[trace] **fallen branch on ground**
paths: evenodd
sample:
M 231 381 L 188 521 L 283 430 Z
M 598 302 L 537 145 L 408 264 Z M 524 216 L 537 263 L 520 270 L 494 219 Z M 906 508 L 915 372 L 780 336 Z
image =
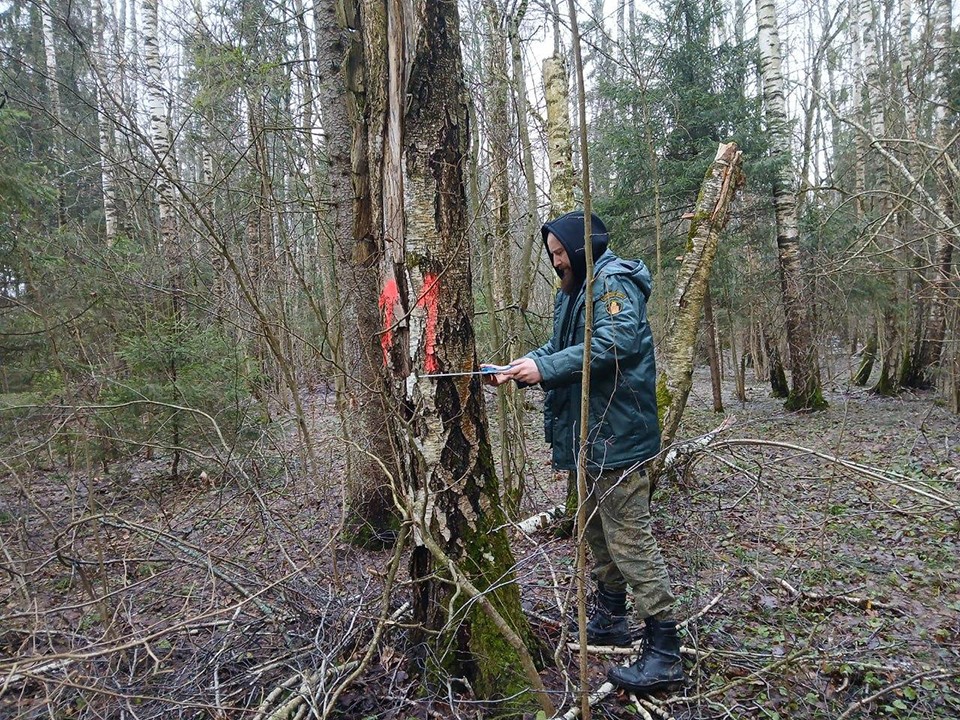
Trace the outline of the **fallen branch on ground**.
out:
M 606 682 L 594 693 L 588 697 L 588 705 L 592 706 L 605 698 L 615 690 L 614 686 L 611 682 Z M 581 710 L 579 705 L 573 705 L 570 709 L 565 712 L 562 716 L 558 715 L 552 717 L 551 720 L 574 720 L 580 716 Z
M 905 481 L 910 478 L 892 472 L 880 470 L 796 444 L 786 442 L 766 440 L 755 438 L 734 438 L 725 440 L 720 440 L 712 444 L 711 448 L 715 450 L 726 447 L 749 446 L 771 447 L 785 449 L 811 455 L 846 468 L 871 479 L 893 485 L 914 494 L 924 497 L 937 503 L 947 509 L 958 511 L 960 507 L 957 502 L 930 489 L 924 489 Z
M 902 614 L 901 610 L 892 604 L 867 598 L 847 595 L 835 595 L 799 590 L 781 578 L 766 578 L 755 569 L 750 567 L 745 567 L 748 573 L 761 582 L 772 582 L 778 585 L 792 595 L 794 600 L 802 600 L 814 602 L 840 602 L 852 605 L 865 610 L 878 609 L 884 609 L 898 614 Z
M 527 535 L 535 533 L 543 529 L 551 523 L 563 517 L 565 513 L 565 505 L 557 505 L 534 515 L 516 524 L 518 530 Z

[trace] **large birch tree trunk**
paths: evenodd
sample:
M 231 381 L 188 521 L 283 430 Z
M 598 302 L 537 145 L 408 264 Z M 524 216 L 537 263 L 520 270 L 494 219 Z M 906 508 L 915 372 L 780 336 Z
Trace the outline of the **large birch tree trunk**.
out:
M 786 404 L 789 409 L 822 409 L 827 405 L 822 394 L 811 320 L 803 279 L 803 270 L 800 258 L 799 237 L 791 158 L 790 136 L 784 101 L 784 83 L 781 71 L 781 51 L 774 0 L 757 0 L 758 33 L 765 112 L 773 157 L 780 165 L 773 184 L 782 296 L 785 312 L 792 381 L 791 393 Z
M 415 645 L 423 649 L 419 659 L 428 674 L 465 676 L 480 698 L 513 698 L 510 703 L 529 704 L 531 686 L 549 716 L 553 712 L 525 645 L 530 632 L 522 613 L 512 569 L 514 561 L 503 527 L 504 522 L 487 430 L 482 387 L 477 376 L 430 378 L 427 374 L 473 370 L 477 365 L 473 328 L 473 307 L 465 189 L 469 126 L 459 47 L 459 19 L 456 5 L 438 0 L 390 0 L 385 7 L 387 82 L 384 104 L 371 103 L 371 110 L 383 110 L 385 122 L 371 121 L 371 161 L 382 142 L 382 184 L 371 186 L 382 195 L 384 251 L 379 260 L 382 352 L 393 409 L 387 419 L 402 465 L 395 489 L 416 537 L 409 570 L 414 586 Z

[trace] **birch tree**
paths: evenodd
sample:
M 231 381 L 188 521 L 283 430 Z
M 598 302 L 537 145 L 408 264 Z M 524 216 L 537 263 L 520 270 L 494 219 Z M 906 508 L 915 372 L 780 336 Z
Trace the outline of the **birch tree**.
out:
M 46 65 L 46 79 L 52 123 L 53 154 L 56 166 L 57 212 L 58 226 L 63 227 L 66 223 L 66 206 L 64 176 L 66 171 L 65 158 L 65 147 L 63 127 L 63 112 L 60 94 L 57 45 L 54 30 L 54 6 L 48 1 L 41 9 L 42 38 Z
M 720 145 L 713 163 L 706 173 L 691 222 L 688 238 L 688 250 L 685 254 L 678 275 L 671 321 L 666 333 L 666 367 L 659 373 L 657 385 L 658 405 L 662 423 L 662 444 L 667 447 L 673 441 L 692 386 L 693 359 L 700 320 L 708 290 L 710 273 L 718 247 L 719 235 L 726 223 L 730 205 L 737 190 L 743 182 L 742 154 L 734 143 Z
M 513 579 L 513 558 L 503 529 L 504 517 L 488 438 L 482 388 L 476 376 L 430 378 L 428 374 L 471 370 L 477 365 L 472 321 L 473 301 L 467 229 L 465 175 L 469 138 L 468 115 L 459 46 L 459 20 L 456 5 L 435 0 L 391 0 L 386 6 L 364 5 L 364 51 L 387 49 L 385 74 L 374 63 L 368 68 L 371 192 L 382 197 L 382 224 L 373 229 L 384 240 L 379 260 L 382 358 L 393 410 L 387 419 L 402 465 L 394 482 L 398 501 L 416 532 L 409 573 L 414 584 L 415 645 L 423 650 L 419 660 L 426 673 L 450 672 L 467 677 L 479 698 L 512 697 L 522 705 L 531 687 L 548 715 L 554 712 L 526 648 L 530 633 L 519 605 L 519 591 Z
M 95 59 L 100 68 L 95 68 L 95 94 L 96 98 L 102 198 L 105 229 L 105 242 L 107 247 L 112 247 L 116 240 L 118 229 L 118 214 L 116 198 L 116 186 L 114 166 L 114 113 L 111 100 L 109 96 L 114 64 L 105 39 L 107 22 L 109 16 L 105 11 L 104 0 L 94 0 L 92 23 Z
M 155 164 L 154 182 L 159 216 L 159 247 L 166 266 L 165 289 L 168 295 L 168 315 L 171 325 L 172 341 L 179 344 L 183 323 L 183 264 L 181 239 L 179 235 L 176 180 L 177 176 L 171 130 L 168 118 L 164 76 L 161 61 L 159 37 L 159 0 L 144 0 L 143 34 L 144 56 L 147 72 L 146 87 L 151 125 L 150 151 Z M 176 481 L 179 475 L 180 452 L 180 413 L 174 413 L 171 418 L 173 454 L 170 473 Z M 167 372 L 169 382 L 176 384 L 178 371 L 177 354 L 170 351 Z
M 820 409 L 826 406 L 821 390 L 816 349 L 800 257 L 799 239 L 789 126 L 784 103 L 784 81 L 781 71 L 781 51 L 774 0 L 757 0 L 758 34 L 765 114 L 771 146 L 771 154 L 779 165 L 773 184 L 781 290 L 786 318 L 792 385 L 787 407 L 791 409 Z
M 143 0 L 143 27 L 142 38 L 147 75 L 146 86 L 150 120 L 151 151 L 156 165 L 156 172 L 154 178 L 159 214 L 159 244 L 171 263 L 171 268 L 176 272 L 176 266 L 179 262 L 179 243 L 177 221 L 175 174 L 176 170 L 173 152 L 172 135 L 168 119 L 165 83 L 161 62 L 159 38 L 159 0 Z
M 884 274 L 887 296 L 882 298 L 878 314 L 883 327 L 880 336 L 880 375 L 872 391 L 884 395 L 894 395 L 900 390 L 897 375 L 902 349 L 899 317 L 896 309 L 898 305 L 898 279 L 892 265 L 895 261 L 892 243 L 887 241 L 894 218 L 890 179 L 887 165 L 881 153 L 870 153 L 869 158 L 874 197 L 866 206 L 873 211 L 875 224 L 871 231 L 876 246 L 886 257 L 880 261 L 886 266 Z M 861 0 L 856 10 L 859 14 L 859 26 L 862 30 L 861 45 L 863 56 L 861 85 L 867 115 L 866 119 L 871 135 L 878 142 L 887 135 L 883 84 L 881 83 L 878 10 L 872 0 Z

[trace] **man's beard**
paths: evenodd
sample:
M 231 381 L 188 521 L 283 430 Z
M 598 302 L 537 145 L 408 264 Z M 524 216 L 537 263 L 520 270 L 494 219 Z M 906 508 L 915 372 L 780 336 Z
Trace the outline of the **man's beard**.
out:
M 561 284 L 560 288 L 562 292 L 568 295 L 574 295 L 579 291 L 581 283 L 578 282 L 572 270 L 573 269 L 566 269 L 561 277 Z

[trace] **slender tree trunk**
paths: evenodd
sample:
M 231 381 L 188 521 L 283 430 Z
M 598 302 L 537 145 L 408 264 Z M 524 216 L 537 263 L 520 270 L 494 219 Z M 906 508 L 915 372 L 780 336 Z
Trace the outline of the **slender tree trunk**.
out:
M 886 123 L 880 77 L 878 25 L 873 0 L 860 0 L 859 8 L 863 58 L 864 82 L 864 99 L 867 110 L 867 121 L 876 146 L 886 135 Z M 883 272 L 887 295 L 882 312 L 884 332 L 883 351 L 880 356 L 881 366 L 880 381 L 873 391 L 886 395 L 896 394 L 899 389 L 899 377 L 902 343 L 899 320 L 896 309 L 900 295 L 896 268 L 886 267 Z M 869 204 L 876 216 L 877 223 L 874 231 L 878 239 L 877 244 L 892 255 L 891 243 L 884 240 L 893 217 L 890 179 L 886 162 L 881 154 L 875 153 L 871 155 L 871 175 L 876 198 Z
M 872 373 L 874 364 L 877 358 L 878 344 L 878 335 L 875 324 L 873 329 L 868 336 L 867 341 L 861 354 L 861 359 L 857 370 L 852 380 L 853 384 L 862 387 L 866 386 Z
M 545 59 L 543 63 L 544 88 L 547 110 L 547 152 L 550 171 L 550 216 L 554 217 L 572 210 L 574 206 L 574 173 L 572 159 L 571 130 L 569 108 L 569 80 L 566 61 L 556 49 L 554 55 Z M 579 500 L 576 477 L 568 473 L 565 506 L 566 521 L 559 524 L 557 535 L 564 536 L 573 531 Z M 555 43 L 559 44 L 559 27 L 555 27 Z
M 167 108 L 160 54 L 159 31 L 159 0 L 144 0 L 143 35 L 144 57 L 147 70 L 147 95 L 151 126 L 151 151 L 157 167 L 154 177 L 159 215 L 159 246 L 166 265 L 169 312 L 175 340 L 179 343 L 183 320 L 183 271 L 182 246 L 179 230 L 177 202 L 177 171 L 171 131 L 167 115 Z M 177 481 L 180 459 L 179 414 L 174 414 L 171 420 L 174 443 L 172 463 L 172 477 Z M 170 353 L 169 368 L 170 381 L 175 385 L 178 375 L 176 353 Z
M 512 125 L 508 111 L 510 83 L 507 67 L 507 35 L 502 11 L 495 0 L 482 0 L 488 33 L 486 52 L 487 130 L 490 155 L 490 192 L 493 218 L 492 235 L 487 249 L 490 255 L 488 290 L 491 309 L 491 324 L 500 340 L 496 348 L 495 362 L 505 363 L 519 355 L 518 316 L 516 311 L 514 291 L 514 246 L 510 215 L 510 157 L 512 150 Z M 525 459 L 522 440 L 523 434 L 522 416 L 518 414 L 517 389 L 512 382 L 497 388 L 499 424 L 503 430 L 501 442 L 501 463 L 505 507 L 508 517 L 517 517 L 523 492 Z M 519 279 L 522 283 L 526 271 L 521 263 Z
M 848 0 L 848 24 L 851 41 L 852 64 L 854 72 L 854 79 L 851 86 L 851 103 L 855 114 L 861 118 L 863 114 L 863 99 L 864 81 L 859 0 Z M 854 163 L 854 193 L 855 201 L 854 205 L 855 217 L 859 223 L 864 214 L 864 202 L 866 183 L 866 170 L 865 159 L 867 155 L 867 144 L 864 138 L 859 133 L 854 136 L 856 151 Z
M 584 309 L 584 326 L 580 408 L 580 434 L 578 440 L 577 469 L 577 493 L 575 578 L 578 622 L 578 640 L 582 649 L 587 646 L 585 590 L 586 582 L 586 549 L 585 534 L 587 521 L 586 504 L 588 490 L 587 479 L 587 449 L 590 408 L 591 356 L 594 317 L 593 302 L 586 302 Z M 584 298 L 593 298 L 594 266 L 592 235 L 592 201 L 586 119 L 586 95 L 580 33 L 574 0 L 567 0 L 577 91 L 578 145 L 581 157 L 580 177 L 583 200 L 585 277 Z M 589 698 L 587 653 L 582 650 L 579 654 L 579 693 L 582 720 L 592 720 Z
M 519 27 L 526 10 L 526 0 L 523 0 L 519 9 L 510 19 L 508 32 L 511 46 L 513 93 L 516 99 L 517 125 L 518 129 L 526 194 L 523 223 L 524 233 L 524 242 L 520 266 L 522 274 L 518 296 L 519 311 L 521 315 L 528 310 L 535 277 L 535 270 L 541 259 L 537 193 L 532 146 L 529 131 L 529 105 L 527 93 L 526 78 L 523 62 L 519 34 Z
M 879 346 L 879 355 L 881 362 L 880 374 L 876 384 L 871 389 L 872 393 L 883 396 L 895 396 L 900 390 L 898 379 L 898 374 L 897 360 L 900 348 L 899 341 L 899 333 L 897 328 L 896 313 L 886 309 L 883 313 L 883 324 Z
M 271 181 L 267 169 L 267 147 L 264 124 L 264 109 L 259 87 L 250 88 L 246 98 L 248 145 L 247 155 L 250 159 L 252 167 L 249 196 L 253 200 L 247 212 L 246 235 L 242 253 L 247 258 L 246 269 L 254 301 L 266 309 L 268 316 L 273 316 L 273 308 L 269 308 L 268 296 L 275 279 L 273 272 L 273 240 L 270 209 Z M 253 341 L 253 354 L 264 384 L 268 386 L 267 394 L 276 392 L 280 384 L 278 373 L 274 371 L 271 349 L 263 333 L 259 332 L 256 318 L 250 317 L 248 332 Z M 269 403 L 265 394 L 262 398 L 265 408 Z
M 738 359 L 738 349 L 736 334 L 736 328 L 730 304 L 728 302 L 726 308 L 727 312 L 730 337 L 730 351 L 731 363 L 734 369 L 735 385 L 735 391 L 737 399 L 741 404 L 746 403 L 745 370 L 747 356 L 745 351 Z M 756 356 L 754 355 L 754 362 L 756 362 Z
M 789 398 L 789 387 L 783 362 L 777 343 L 771 335 L 765 323 L 761 328 L 762 337 L 766 354 L 768 358 L 769 372 L 769 380 L 771 387 L 771 396 L 775 398 Z
M 710 372 L 714 412 L 720 413 L 724 412 L 721 390 L 720 363 L 718 355 L 717 338 L 711 295 L 708 281 L 707 286 L 704 291 L 704 323 L 706 347 Z M 736 357 L 733 361 L 736 368 Z
M 114 74 L 114 64 L 112 55 L 108 50 L 105 38 L 107 16 L 104 10 L 104 0 L 96 0 L 93 12 L 93 28 L 94 45 L 99 73 L 95 81 L 95 93 L 97 109 L 102 198 L 105 228 L 105 243 L 108 248 L 113 246 L 117 237 L 118 217 L 116 194 L 114 165 L 113 110 L 104 97 L 110 90 L 109 78 Z
M 53 124 L 51 130 L 53 155 L 55 163 L 55 184 L 57 195 L 57 222 L 61 229 L 66 223 L 66 204 L 64 179 L 67 169 L 65 163 L 65 150 L 62 107 L 60 96 L 59 76 L 56 43 L 53 26 L 54 9 L 51 3 L 41 9 L 42 34 L 47 76 L 46 81 Z
M 483 0 L 484 13 L 487 20 L 486 77 L 485 86 L 487 102 L 487 129 L 490 158 L 490 190 L 493 219 L 492 257 L 493 281 L 495 296 L 491 298 L 508 346 L 497 351 L 507 353 L 500 360 L 514 358 L 513 315 L 513 246 L 510 219 L 510 182 L 509 159 L 511 151 L 511 125 L 508 110 L 509 84 L 506 59 L 506 40 L 502 14 L 494 0 Z
M 788 409 L 816 410 L 826 407 L 821 388 L 811 320 L 804 287 L 792 171 L 789 129 L 785 109 L 779 35 L 774 0 L 757 0 L 758 32 L 765 111 L 771 142 L 772 154 L 780 166 L 773 183 L 782 296 L 787 322 L 787 332 L 793 386 L 787 402 Z

